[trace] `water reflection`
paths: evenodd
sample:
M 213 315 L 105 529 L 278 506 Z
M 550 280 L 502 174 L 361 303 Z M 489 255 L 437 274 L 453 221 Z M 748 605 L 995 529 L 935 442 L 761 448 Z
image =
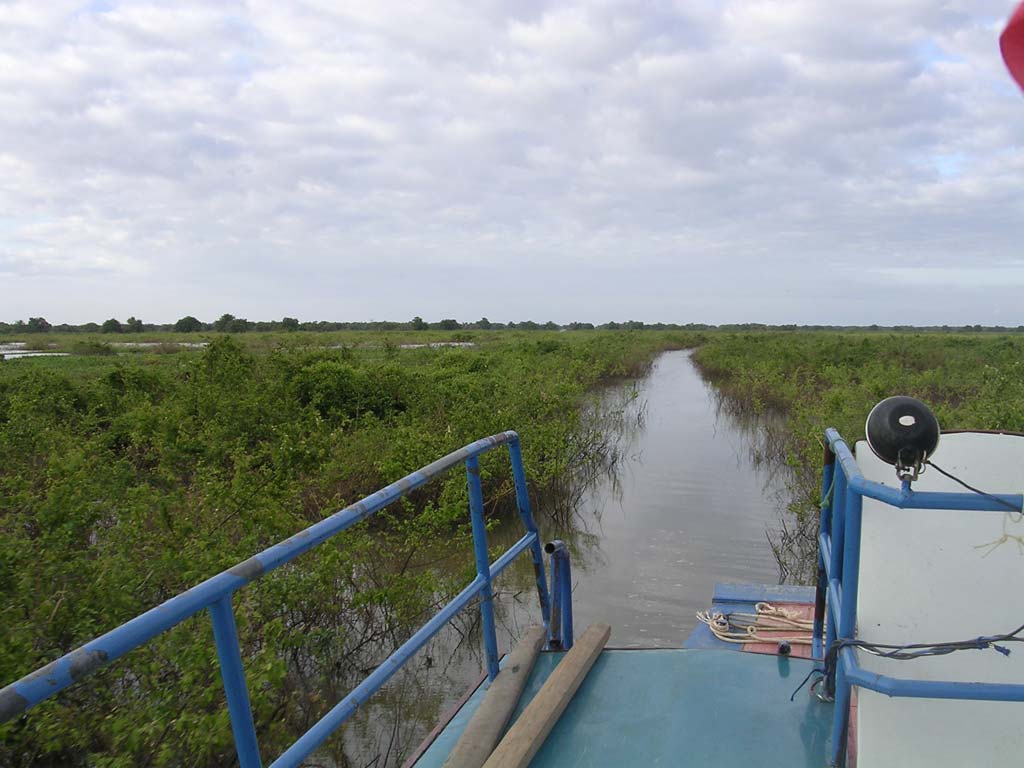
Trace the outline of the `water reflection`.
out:
M 0 361 L 31 357 L 60 356 L 67 356 L 67 353 L 57 352 L 40 351 L 35 349 L 29 348 L 25 342 L 5 342 L 0 344 Z
M 786 494 L 785 468 L 770 448 L 771 418 L 744 416 L 725 409 L 715 390 L 701 378 L 686 351 L 662 354 L 648 378 L 626 389 L 630 405 L 618 420 L 629 428 L 619 434 L 614 471 L 589 478 L 572 516 L 540 514 L 546 536 L 563 538 L 571 547 L 575 579 L 574 605 L 579 627 L 600 620 L 613 626 L 611 643 L 618 646 L 679 646 L 696 623 L 695 612 L 706 607 L 716 581 L 775 583 L 780 576 L 766 532 L 776 524 L 778 509 Z M 622 392 L 604 395 L 620 398 Z

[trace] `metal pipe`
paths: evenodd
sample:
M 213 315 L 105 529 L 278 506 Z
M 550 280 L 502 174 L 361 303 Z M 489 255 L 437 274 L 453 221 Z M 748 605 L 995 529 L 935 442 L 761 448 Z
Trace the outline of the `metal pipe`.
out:
M 456 465 L 510 441 L 515 433 L 506 432 L 479 440 L 451 453 L 390 485 L 280 543 L 265 550 L 236 568 L 240 568 L 255 560 L 254 569 L 260 569 L 251 578 L 257 578 L 265 572 L 280 566 L 321 543 L 328 538 L 358 522 L 449 470 Z
M 470 457 L 466 462 L 467 481 L 477 575 L 485 583 L 480 598 L 480 607 L 486 664 L 489 679 L 493 681 L 499 673 L 499 662 L 497 648 L 493 604 L 493 598 L 486 530 L 484 515 L 479 463 L 477 457 Z
M 842 603 L 839 618 L 838 634 L 840 638 L 846 639 L 854 637 L 858 596 L 862 510 L 862 499 L 859 493 L 852 488 L 847 491 L 847 508 L 845 514 L 845 539 L 841 581 L 842 589 Z
M 1021 509 L 1024 498 L 1021 494 L 1006 494 L 994 493 L 987 496 L 971 493 L 903 490 L 894 488 L 861 477 L 851 479 L 850 485 L 865 497 L 872 498 L 901 509 L 929 509 L 933 510 L 954 509 L 961 511 L 990 511 L 1007 512 L 1007 505 L 1017 510 Z
M 831 512 L 829 566 L 828 572 L 830 596 L 834 593 L 841 596 L 841 590 L 838 586 L 833 590 L 832 582 L 840 583 L 842 573 L 844 552 L 845 520 L 847 482 L 846 469 L 841 463 L 834 465 L 834 477 Z M 832 601 L 828 611 L 830 620 L 826 621 L 824 651 L 831 647 L 836 637 L 840 605 L 838 601 Z M 829 697 L 835 696 L 835 670 L 830 670 L 825 679 L 826 692 Z
M 209 608 L 234 739 L 240 768 L 261 768 L 261 761 L 238 639 L 237 628 L 229 594 L 212 603 Z
M 531 548 L 531 553 L 539 602 L 544 626 L 550 633 L 551 608 L 550 595 L 545 572 L 543 555 L 538 528 L 533 518 L 522 456 L 520 440 L 516 432 L 510 432 L 513 437 L 509 439 L 508 448 L 515 490 L 517 509 L 526 530 L 536 535 Z
M 916 698 L 952 699 L 1018 702 L 1024 702 L 1024 684 L 963 682 L 955 681 L 920 680 L 903 679 L 871 672 L 860 666 L 853 647 L 844 647 L 840 653 L 846 677 L 850 684 L 891 696 Z
M 300 765 L 305 758 L 329 737 L 331 733 L 353 714 L 355 710 L 383 685 L 423 644 L 472 599 L 477 592 L 483 590 L 483 580 L 478 577 L 446 607 L 395 652 L 372 674 L 347 696 L 318 723 L 273 763 L 269 768 L 281 768 Z M 515 558 L 536 541 L 536 534 L 526 534 L 488 568 L 491 580 L 502 572 Z M 300 742 L 308 737 L 307 741 L 300 748 Z
M 872 498 L 897 508 L 932 509 L 956 509 L 966 511 L 1005 511 L 1004 503 L 1020 508 L 1023 498 L 1020 494 L 992 494 L 993 498 L 971 493 L 914 492 L 906 481 L 899 489 L 865 479 L 848 446 L 835 429 L 828 429 L 825 436 L 839 468 L 835 473 L 835 490 L 831 521 L 822 515 L 822 530 L 819 534 L 819 564 L 829 576 L 827 595 L 828 605 L 825 649 L 830 648 L 836 639 L 853 639 L 856 627 L 863 497 Z M 842 647 L 832 678 L 826 680 L 827 690 L 834 695 L 831 766 L 840 766 L 845 764 L 849 724 L 849 707 L 853 686 L 857 685 L 890 696 L 1024 702 L 1024 684 L 984 683 L 903 679 L 866 671 L 859 665 L 854 647 Z M 831 522 L 831 532 L 824 529 Z
M 844 542 L 846 533 L 845 522 L 845 517 L 847 505 L 847 478 L 844 472 L 838 471 L 835 477 L 832 510 L 831 530 L 830 534 L 832 546 L 830 556 L 833 569 L 829 576 L 837 575 L 842 572 L 844 556 Z
M 316 749 L 375 692 L 387 682 L 404 664 L 419 649 L 457 613 L 485 588 L 485 581 L 478 577 L 391 655 L 374 671 L 271 764 L 270 768 L 294 768 Z
M 831 528 L 831 501 L 830 494 L 834 477 L 835 465 L 835 455 L 826 444 L 824 452 L 821 499 L 819 522 L 819 545 L 817 563 L 817 577 L 815 597 L 814 618 L 812 637 L 812 658 L 823 659 L 823 651 L 822 647 L 825 622 L 829 555 L 820 543 L 826 540 Z
M 829 610 L 829 623 L 837 627 L 839 623 L 839 617 L 843 602 L 843 590 L 842 585 L 837 577 L 833 577 L 829 582 L 828 591 L 828 599 L 831 606 Z
M 474 442 L 435 461 L 254 556 L 170 599 L 0 690 L 0 725 L 99 668 L 104 666 L 255 579 L 304 553 L 334 535 L 350 527 L 469 458 L 477 456 L 504 444 L 518 443 L 516 432 L 506 431 Z
M 244 583 L 237 577 L 226 571 L 211 578 L 91 641 L 0 690 L 0 723 L 8 721 L 57 692 L 61 691 L 85 676 L 102 667 L 198 612 Z
M 570 559 L 568 550 L 564 550 L 558 558 L 561 570 L 562 608 L 563 615 L 562 622 L 562 648 L 568 650 L 572 648 L 574 643 L 572 586 Z
M 557 640 L 564 651 L 571 648 L 573 644 L 573 633 L 572 587 L 570 559 L 567 547 L 561 540 L 555 540 L 545 544 L 545 551 L 551 556 L 552 586 L 557 604 L 552 620 L 552 626 L 558 628 L 558 633 L 553 628 L 553 640 Z
M 842 586 L 838 577 L 832 577 L 828 585 L 828 614 L 826 628 L 826 642 L 823 648 L 823 653 L 827 653 L 835 641 L 837 627 L 839 623 L 839 617 L 843 603 L 842 598 Z M 830 699 L 834 699 L 836 690 L 836 669 L 827 670 L 825 678 L 825 688 L 826 694 Z
M 818 540 L 819 546 L 819 550 L 821 554 L 825 569 L 827 574 L 831 573 L 831 537 L 823 533 L 819 533 Z
M 830 502 L 831 496 L 832 483 L 835 475 L 835 466 L 836 456 L 827 443 L 824 447 L 822 479 L 821 506 L 822 510 L 830 510 L 831 506 Z M 822 530 L 831 533 L 831 518 L 829 514 Z
M 862 498 L 856 490 L 848 488 L 846 496 L 844 556 L 841 580 L 843 593 L 839 613 L 838 639 L 842 640 L 854 638 L 858 595 L 861 528 Z M 849 722 L 849 709 L 851 694 L 851 683 L 847 678 L 845 664 L 837 664 L 832 736 L 832 756 L 834 765 L 840 765 L 845 759 Z
M 989 494 L 989 497 L 967 492 L 919 492 L 893 487 L 865 479 L 850 448 L 835 429 L 829 427 L 824 434 L 849 480 L 849 485 L 862 496 L 875 499 L 898 508 L 929 509 L 947 509 L 954 508 L 961 511 L 1006 511 L 1005 503 L 1021 510 L 1024 501 L 1024 494 Z
M 559 588 L 559 582 L 557 568 L 555 559 L 551 557 L 551 584 L 552 610 L 550 622 L 548 641 L 548 648 L 556 650 L 561 649 L 561 624 L 562 612 L 561 608 L 562 598 L 561 590 Z M 544 545 L 546 550 L 548 545 Z
M 851 687 L 845 676 L 845 670 L 843 665 L 837 663 L 833 716 L 830 765 L 833 768 L 844 766 L 847 752 L 847 739 L 849 719 L 849 710 L 851 695 Z
M 492 581 L 511 564 L 511 562 L 527 548 L 532 548 L 532 544 L 537 540 L 537 533 L 528 533 L 521 538 L 504 553 L 490 566 L 489 571 L 490 577 Z
M 562 618 L 562 647 L 566 649 L 570 648 L 575 641 L 573 636 L 572 623 L 572 568 L 569 562 L 569 554 L 567 551 L 562 559 L 562 587 L 565 591 L 565 596 L 561 603 L 565 606 Z

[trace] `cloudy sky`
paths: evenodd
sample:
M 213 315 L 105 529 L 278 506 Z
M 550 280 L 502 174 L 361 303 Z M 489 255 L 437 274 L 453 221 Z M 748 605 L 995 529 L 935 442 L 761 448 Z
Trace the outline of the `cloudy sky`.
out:
M 1024 324 L 1024 99 L 1003 69 L 996 40 L 1015 0 L 721 0 L 545 2 L 526 0 L 155 2 L 0 1 L 0 321 L 42 315 L 54 323 L 137 317 L 157 323 L 192 314 L 208 321 L 225 312 L 254 319 L 440 319 L 726 322 Z

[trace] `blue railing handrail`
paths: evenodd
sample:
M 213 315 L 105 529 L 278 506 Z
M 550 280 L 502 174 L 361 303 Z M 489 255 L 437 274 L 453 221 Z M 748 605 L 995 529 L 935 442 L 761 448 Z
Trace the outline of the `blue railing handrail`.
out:
M 531 550 L 544 626 L 550 629 L 550 601 L 539 534 L 532 516 L 518 435 L 511 430 L 473 442 L 418 470 L 155 607 L 0 690 L 0 725 L 207 607 L 210 612 L 240 768 L 258 768 L 262 765 L 248 695 L 231 599 L 234 592 L 366 518 L 461 463 L 466 465 L 477 575 L 473 581 L 279 757 L 270 768 L 297 767 L 312 752 L 460 610 L 479 594 L 488 677 L 493 680 L 499 672 L 492 600 L 491 581 L 525 550 Z M 494 562 L 489 564 L 478 456 L 504 444 L 508 448 L 518 511 L 527 533 Z
M 813 656 L 820 660 L 838 639 L 854 640 L 859 576 L 861 515 L 863 497 L 871 498 L 901 509 L 954 509 L 966 511 L 1006 511 L 1006 503 L 1020 508 L 1024 500 L 1022 494 L 979 494 L 959 492 L 914 492 L 907 481 L 898 489 L 865 478 L 851 450 L 837 430 L 830 428 L 825 431 L 826 445 L 823 471 L 818 556 L 818 571 L 813 638 Z M 906 679 L 872 672 L 861 667 L 853 647 L 840 648 L 836 667 L 827 671 L 826 688 L 834 697 L 831 765 L 838 766 L 845 763 L 851 689 L 855 685 L 890 696 L 1024 702 L 1024 684 L 968 682 Z
M 901 509 L 944 509 L 953 508 L 965 511 L 1005 511 L 1007 503 L 1020 508 L 1024 499 L 1023 494 L 990 494 L 983 496 L 978 494 L 962 492 L 936 492 L 932 491 L 914 492 L 906 482 L 899 489 L 866 479 L 863 475 L 849 446 L 835 428 L 830 428 L 824 433 L 829 446 L 841 465 L 850 487 L 864 497 L 872 498 Z

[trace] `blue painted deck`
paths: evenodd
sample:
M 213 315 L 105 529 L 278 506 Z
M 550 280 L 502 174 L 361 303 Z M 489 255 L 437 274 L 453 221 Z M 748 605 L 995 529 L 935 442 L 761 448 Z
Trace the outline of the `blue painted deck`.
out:
M 804 603 L 813 605 L 815 598 L 815 588 L 807 586 L 748 584 L 716 583 L 711 606 L 712 610 L 723 613 L 736 612 L 753 613 L 757 602 L 782 603 Z M 741 645 L 723 642 L 716 637 L 705 624 L 701 623 L 692 631 L 683 644 L 683 648 L 692 649 L 743 650 Z
M 715 650 L 655 649 L 647 650 L 607 650 L 602 653 L 533 762 L 532 766 L 715 766 L 719 768 L 822 767 L 826 762 L 832 707 L 808 695 L 806 687 L 790 702 L 790 696 L 813 666 L 809 660 L 744 653 L 726 653 Z M 417 768 L 439 768 L 484 695 L 482 685 L 417 762 Z M 564 654 L 542 653 L 520 701 L 520 710 L 531 700 Z

